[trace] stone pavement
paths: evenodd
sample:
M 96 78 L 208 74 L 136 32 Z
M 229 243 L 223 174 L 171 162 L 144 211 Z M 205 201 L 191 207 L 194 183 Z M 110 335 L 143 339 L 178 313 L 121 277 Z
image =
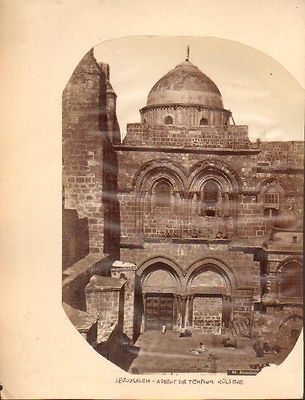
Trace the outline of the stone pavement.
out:
M 222 336 L 216 335 L 195 333 L 192 337 L 179 338 L 179 332 L 168 331 L 164 334 L 158 331 L 147 331 L 139 337 L 135 344 L 135 348 L 139 349 L 138 355 L 129 367 L 129 372 L 139 373 L 192 372 L 225 372 L 229 369 L 250 369 L 250 364 L 259 364 L 270 363 L 279 364 L 284 358 L 284 354 L 277 355 L 273 354 L 267 355 L 261 358 L 257 358 L 252 346 L 254 341 L 243 337 L 238 340 L 238 346 L 236 349 L 232 348 L 225 348 L 221 343 Z M 201 341 L 208 350 L 200 354 L 191 353 L 189 349 L 196 349 L 199 345 Z M 211 360 L 211 354 L 217 358 L 216 362 Z

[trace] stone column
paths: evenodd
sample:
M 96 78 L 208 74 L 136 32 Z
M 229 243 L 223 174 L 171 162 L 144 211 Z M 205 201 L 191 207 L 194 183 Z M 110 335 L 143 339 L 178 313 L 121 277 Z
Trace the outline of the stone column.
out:
M 182 326 L 182 309 L 181 300 L 181 296 L 177 296 L 177 329 L 180 330 L 181 330 Z
M 214 125 L 215 123 L 215 113 L 213 109 L 211 112 L 211 125 Z
M 115 278 L 124 279 L 126 283 L 125 282 L 124 305 L 124 314 L 123 331 L 130 339 L 134 340 L 134 329 L 135 317 L 134 312 L 135 304 L 135 274 L 137 267 L 135 264 L 127 262 L 120 261 L 116 261 L 112 264 L 111 271 L 111 276 Z
M 177 296 L 178 295 L 174 294 L 173 311 L 173 328 L 174 330 L 178 329 L 178 303 Z
M 192 192 L 192 197 L 191 210 L 192 214 L 196 214 L 197 212 L 198 200 L 198 196 L 196 192 L 194 192 L 193 194 Z
M 191 295 L 189 297 L 189 306 L 188 311 L 189 309 L 188 313 L 189 313 L 188 325 L 190 329 L 193 329 L 193 307 L 194 297 L 195 296 Z
M 140 333 L 142 334 L 145 330 L 146 326 L 145 326 L 146 306 L 146 294 L 144 293 L 143 295 L 142 293 L 143 310 L 142 316 L 141 319 L 141 324 Z
M 173 192 L 174 197 L 175 211 L 178 215 L 179 214 L 180 206 L 180 196 L 178 192 Z
M 187 296 L 185 302 L 185 316 L 184 327 L 185 329 L 189 328 L 189 296 Z
M 175 212 L 175 197 L 173 192 L 171 192 L 170 197 L 170 210 L 173 212 Z
M 181 325 L 182 329 L 185 329 L 186 321 L 186 297 L 182 296 L 184 297 L 181 297 L 181 317 L 182 315 Z
M 202 190 L 200 193 L 199 211 L 200 215 L 204 215 L 205 217 L 205 210 L 204 195 Z
M 220 190 L 218 192 L 217 205 L 217 210 L 216 208 L 217 213 L 217 217 L 218 216 L 222 217 L 224 215 L 223 210 L 223 203 L 222 194 Z

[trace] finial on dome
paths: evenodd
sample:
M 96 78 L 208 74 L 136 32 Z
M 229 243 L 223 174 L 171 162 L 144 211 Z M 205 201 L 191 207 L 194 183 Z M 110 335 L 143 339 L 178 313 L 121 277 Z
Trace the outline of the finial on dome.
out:
M 187 56 L 186 61 L 189 61 L 190 47 L 188 44 L 187 49 Z

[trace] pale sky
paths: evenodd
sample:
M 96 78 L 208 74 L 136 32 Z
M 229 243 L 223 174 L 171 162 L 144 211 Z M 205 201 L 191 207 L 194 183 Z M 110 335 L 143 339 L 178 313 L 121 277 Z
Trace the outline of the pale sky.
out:
M 187 45 L 190 45 L 190 61 L 213 80 L 218 87 L 222 95 L 224 108 L 232 110 L 236 125 L 249 125 L 249 136 L 252 141 L 258 138 L 271 141 L 282 140 L 304 140 L 304 89 L 283 66 L 267 55 L 255 49 L 234 41 L 215 38 L 185 37 L 150 37 L 129 37 L 103 42 L 95 47 L 94 52 L 96 60 L 106 62 L 110 65 L 110 80 L 117 95 L 117 114 L 123 138 L 126 132 L 126 124 L 140 121 L 139 109 L 146 105 L 147 95 L 154 84 L 165 74 L 186 58 Z

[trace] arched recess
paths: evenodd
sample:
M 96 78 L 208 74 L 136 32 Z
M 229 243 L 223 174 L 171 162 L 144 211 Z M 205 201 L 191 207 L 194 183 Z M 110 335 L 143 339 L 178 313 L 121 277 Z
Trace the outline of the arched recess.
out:
M 228 329 L 233 318 L 233 312 L 232 295 L 236 285 L 235 278 L 229 267 L 217 259 L 211 258 L 206 258 L 196 262 L 189 268 L 186 276 L 187 282 L 187 291 L 189 299 L 187 320 L 190 327 L 195 330 L 199 330 L 207 333 L 220 334 L 224 328 Z
M 279 299 L 283 301 L 287 301 L 302 302 L 303 294 L 303 272 L 302 263 L 301 259 L 297 258 L 289 257 L 281 262 L 278 266 L 276 271 L 277 277 L 277 291 Z
M 173 186 L 175 190 L 179 191 L 183 191 L 185 188 L 187 177 L 187 170 L 179 163 L 171 161 L 167 159 L 159 159 L 157 160 L 153 160 L 146 163 L 137 171 L 133 178 L 132 185 L 133 189 L 137 192 L 145 191 L 149 191 L 152 187 L 155 181 L 159 179 L 164 178 L 169 180 Z
M 207 270 L 216 272 L 221 276 L 225 285 L 225 291 L 227 295 L 231 295 L 235 290 L 237 286 L 238 282 L 237 283 L 236 278 L 230 268 L 222 261 L 215 258 L 204 258 L 199 260 L 194 263 L 188 268 L 187 273 L 185 277 L 187 282 L 187 288 L 188 292 L 191 292 L 190 288 L 193 280 L 196 276 L 202 272 Z
M 133 179 L 133 187 L 135 198 L 135 219 L 136 235 L 144 235 L 150 230 L 149 222 L 145 222 L 151 214 L 158 215 L 162 217 L 162 213 L 155 213 L 156 201 L 155 190 L 158 183 L 164 181 L 170 189 L 170 202 L 167 213 L 178 212 L 180 203 L 180 193 L 184 192 L 187 173 L 183 167 L 179 163 L 171 161 L 167 159 L 160 159 L 158 160 L 153 160 L 143 165 L 141 169 L 136 173 Z M 160 229 L 158 223 L 158 231 L 154 235 L 158 235 L 165 231 L 165 225 L 162 225 Z
M 168 125 L 173 124 L 174 121 L 172 116 L 171 115 L 167 115 L 164 119 L 164 124 Z
M 142 304 L 141 331 L 155 329 L 159 330 L 164 324 L 169 329 L 175 329 L 178 325 L 178 297 L 181 291 L 181 272 L 179 268 L 173 261 L 163 257 L 154 257 L 144 262 L 140 267 L 137 272 L 140 278 L 141 291 L 142 297 Z
M 178 293 L 180 290 L 180 286 L 181 286 L 179 278 L 174 270 L 166 264 L 162 262 L 152 264 L 149 268 L 146 268 L 145 272 L 141 276 L 141 281 L 142 293 L 148 293 L 146 292 L 155 293 Z
M 212 178 L 218 181 L 225 191 L 238 193 L 241 188 L 241 182 L 240 178 L 236 172 L 232 168 L 222 162 L 210 160 L 203 162 L 199 162 L 192 166 L 190 172 L 189 179 L 188 177 L 187 185 L 190 191 L 198 191 L 206 180 Z
M 203 117 L 200 119 L 199 125 L 208 125 L 208 119 Z
M 171 205 L 173 193 L 173 187 L 171 183 L 166 179 L 165 178 L 161 178 L 156 181 L 153 185 L 152 190 L 152 194 L 154 197 L 154 205 L 157 207 L 170 207 Z
M 236 222 L 238 197 L 241 187 L 240 179 L 235 171 L 234 171 L 226 165 L 218 161 L 208 161 L 196 163 L 191 169 L 187 184 L 190 192 L 194 193 L 198 201 L 197 209 L 200 215 L 213 217 L 217 216 L 222 217 L 232 217 L 234 229 L 236 232 Z M 211 186 L 212 185 L 217 188 L 217 200 L 212 202 L 207 199 L 205 194 L 207 186 Z
M 179 280 L 181 280 L 183 276 L 183 271 L 181 267 L 176 263 L 172 260 L 168 258 L 161 255 L 157 255 L 155 256 L 150 258 L 141 263 L 137 271 L 137 275 L 142 276 L 145 274 L 145 271 L 155 264 L 161 263 L 167 266 L 172 272 L 174 274 L 178 277 Z

